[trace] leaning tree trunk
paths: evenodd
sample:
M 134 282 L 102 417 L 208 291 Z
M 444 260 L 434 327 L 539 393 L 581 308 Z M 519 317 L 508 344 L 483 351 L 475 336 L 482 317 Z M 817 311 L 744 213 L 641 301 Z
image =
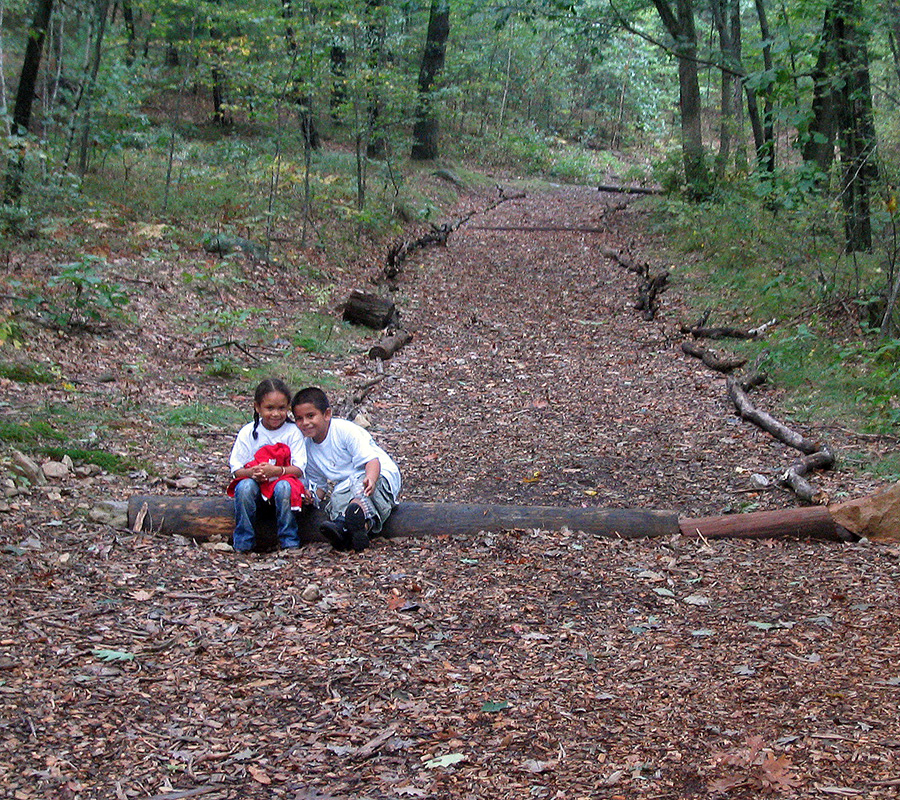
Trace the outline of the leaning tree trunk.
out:
M 413 129 L 413 143 L 410 157 L 415 160 L 430 160 L 438 157 L 438 120 L 432 104 L 431 91 L 436 78 L 444 66 L 447 39 L 449 35 L 450 25 L 448 0 L 432 0 L 425 45 L 420 68 L 416 117 Z
M 4 194 L 4 204 L 15 204 L 21 196 L 24 173 L 25 148 L 24 139 L 29 129 L 34 96 L 46 32 L 49 26 L 52 10 L 53 0 L 36 0 L 33 19 L 29 28 L 27 41 L 14 108 L 11 134 L 20 142 L 9 157 L 5 179 Z

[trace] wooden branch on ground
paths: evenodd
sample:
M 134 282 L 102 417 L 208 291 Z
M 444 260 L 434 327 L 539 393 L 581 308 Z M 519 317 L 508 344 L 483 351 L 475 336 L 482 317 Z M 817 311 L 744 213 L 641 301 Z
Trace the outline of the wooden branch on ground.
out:
M 377 343 L 370 348 L 368 355 L 369 359 L 379 359 L 383 361 L 388 360 L 398 351 L 412 340 L 412 334 L 406 331 L 400 330 L 392 334 L 384 337 Z
M 784 472 L 779 480 L 780 485 L 790 488 L 799 499 L 809 503 L 824 504 L 828 501 L 827 494 L 814 488 L 804 477 L 816 469 L 830 469 L 834 464 L 834 454 L 828 446 L 811 440 L 792 430 L 768 414 L 754 408 L 739 380 L 730 375 L 726 379 L 727 390 L 741 418 L 751 421 L 780 441 L 804 453 L 804 458 L 798 459 Z
M 643 317 L 647 322 L 654 319 L 659 307 L 658 296 L 666 287 L 669 276 L 669 271 L 665 270 L 652 276 L 649 263 L 635 261 L 625 253 L 615 249 L 600 246 L 600 251 L 605 257 L 609 258 L 640 277 L 641 283 L 638 293 L 638 299 L 635 304 L 635 308 L 644 312 Z
M 709 327 L 701 325 L 689 326 L 681 325 L 681 333 L 690 335 L 696 338 L 719 339 L 730 338 L 746 340 L 758 338 L 764 334 L 770 327 L 777 323 L 774 319 L 755 328 L 747 329 L 741 329 L 728 326 L 721 326 Z
M 654 319 L 659 308 L 659 304 L 658 295 L 666 288 L 669 275 L 669 271 L 665 270 L 651 277 L 649 274 L 643 279 L 639 292 L 638 299 L 635 304 L 635 309 L 643 311 L 643 320 L 650 321 Z
M 477 214 L 484 214 L 510 200 L 523 198 L 527 195 L 523 192 L 507 195 L 502 187 L 497 185 L 498 198 L 483 209 L 474 209 L 455 221 L 439 225 L 433 225 L 430 231 L 417 239 L 397 242 L 388 249 L 386 265 L 382 272 L 381 278 L 390 282 L 394 281 L 398 276 L 404 261 L 416 251 L 431 246 L 445 246 L 450 235 L 461 227 Z
M 715 351 L 708 350 L 693 342 L 686 341 L 681 344 L 683 352 L 699 359 L 709 368 L 722 373 L 728 373 L 742 366 L 746 363 L 747 359 L 742 357 L 732 356 L 730 357 L 718 355 Z
M 820 444 L 806 438 L 786 426 L 765 412 L 758 411 L 753 405 L 737 379 L 733 376 L 727 376 L 726 381 L 727 391 L 741 418 L 752 422 L 775 438 L 807 455 L 815 453 L 822 449 Z
M 817 469 L 830 469 L 834 464 L 834 455 L 826 445 L 816 452 L 807 455 L 795 461 L 781 476 L 779 483 L 792 489 L 799 499 L 822 506 L 828 502 L 827 494 L 821 490 L 817 490 L 805 479 L 806 475 Z
M 354 405 L 358 405 L 362 403 L 375 386 L 387 378 L 391 376 L 386 373 L 382 373 L 364 383 L 355 390 L 352 397 L 352 401 Z
M 653 188 L 641 187 L 629 187 L 610 185 L 601 185 L 598 186 L 598 191 L 628 194 L 657 195 L 662 194 L 662 190 Z

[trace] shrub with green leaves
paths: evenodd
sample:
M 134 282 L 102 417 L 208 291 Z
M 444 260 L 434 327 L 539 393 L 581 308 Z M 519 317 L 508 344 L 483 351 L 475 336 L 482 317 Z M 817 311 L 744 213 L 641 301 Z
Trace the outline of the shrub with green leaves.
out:
M 14 301 L 20 309 L 35 314 L 44 324 L 60 330 L 84 329 L 122 317 L 130 298 L 124 287 L 105 278 L 101 270 L 106 263 L 102 258 L 86 255 L 80 261 L 61 265 L 56 273 L 46 281 L 46 291 L 38 291 L 33 288 Z

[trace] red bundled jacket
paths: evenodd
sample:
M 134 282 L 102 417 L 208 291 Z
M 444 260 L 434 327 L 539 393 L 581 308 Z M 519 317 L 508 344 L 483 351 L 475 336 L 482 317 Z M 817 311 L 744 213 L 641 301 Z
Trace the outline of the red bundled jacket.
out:
M 299 478 L 292 476 L 278 476 L 260 484 L 260 489 L 263 499 L 270 500 L 273 496 L 275 484 L 280 481 L 287 481 L 291 486 L 291 510 L 300 510 L 303 505 L 313 503 L 312 496 Z M 289 446 L 283 443 L 278 443 L 273 445 L 266 445 L 257 451 L 253 460 L 245 464 L 245 469 L 264 464 L 270 464 L 281 467 L 291 466 L 291 452 Z M 235 488 L 241 479 L 234 478 L 227 488 L 227 496 L 234 497 Z

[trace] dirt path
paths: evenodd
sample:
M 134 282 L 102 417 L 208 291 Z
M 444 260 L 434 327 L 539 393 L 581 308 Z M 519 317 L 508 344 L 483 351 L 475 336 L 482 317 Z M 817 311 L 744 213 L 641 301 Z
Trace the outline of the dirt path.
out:
M 724 380 L 681 352 L 678 285 L 665 294 L 659 318 L 646 323 L 635 309 L 637 277 L 602 255 L 601 246 L 623 248 L 640 236 L 645 223 L 637 202 L 622 210 L 621 199 L 584 188 L 565 187 L 506 202 L 452 234 L 447 249 L 431 249 L 407 266 L 397 301 L 417 337 L 388 367 L 396 377 L 377 393 L 378 432 L 401 457 L 410 499 L 659 508 L 676 510 L 683 516 L 717 514 L 749 507 L 762 509 L 797 505 L 791 494 L 775 488 L 756 492 L 749 476 L 757 472 L 772 481 L 798 454 L 737 419 L 724 392 Z M 850 475 L 825 477 L 830 492 L 855 492 Z M 536 230 L 555 227 L 599 229 L 600 232 Z

